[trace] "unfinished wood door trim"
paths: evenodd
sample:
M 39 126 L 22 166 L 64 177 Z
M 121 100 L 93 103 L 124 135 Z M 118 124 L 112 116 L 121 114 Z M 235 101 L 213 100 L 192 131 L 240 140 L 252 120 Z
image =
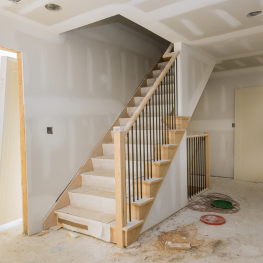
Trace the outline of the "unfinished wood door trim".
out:
M 21 160 L 21 176 L 22 194 L 22 198 L 23 218 L 23 234 L 28 235 L 28 199 L 27 180 L 26 159 L 26 147 L 25 128 L 25 124 L 24 103 L 24 97 L 23 76 L 22 56 L 21 52 L 3 47 L 0 47 L 0 50 L 9 51 L 7 52 L 17 53 L 18 75 L 19 99 L 19 103 L 20 125 L 20 138 Z

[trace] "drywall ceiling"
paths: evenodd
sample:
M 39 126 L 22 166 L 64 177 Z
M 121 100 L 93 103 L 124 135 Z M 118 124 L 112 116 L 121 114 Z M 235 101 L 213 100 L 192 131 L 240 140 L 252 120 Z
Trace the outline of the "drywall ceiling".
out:
M 22 0 L 19 4 L 15 4 L 7 0 L 1 0 L 0 5 L 0 13 L 35 25 L 55 33 L 60 33 L 94 23 L 113 16 L 120 15 L 140 25 L 167 40 L 175 43 L 182 42 L 199 47 L 213 56 L 220 62 L 233 59 L 245 57 L 252 57 L 263 54 L 263 47 L 262 43 L 263 35 L 263 15 L 252 18 L 247 18 L 247 14 L 252 11 L 263 10 L 263 0 L 155 0 L 102 0 L 98 1 L 90 0 L 55 0 L 51 2 L 62 6 L 61 12 L 50 12 L 45 9 L 45 4 L 50 3 L 50 0 Z

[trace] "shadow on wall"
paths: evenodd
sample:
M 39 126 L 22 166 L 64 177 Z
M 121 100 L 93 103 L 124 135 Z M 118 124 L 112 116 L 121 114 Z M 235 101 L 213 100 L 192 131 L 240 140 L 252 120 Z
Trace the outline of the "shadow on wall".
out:
M 131 28 L 119 23 L 112 24 L 74 30 L 57 36 L 44 32 L 41 36 L 37 37 L 27 29 L 22 31 L 15 29 L 9 34 L 14 34 L 18 45 L 17 49 L 23 52 L 25 98 L 26 137 L 29 208 L 29 234 L 33 234 L 42 230 L 42 221 L 57 199 L 117 117 L 140 83 L 166 49 L 168 45 L 135 31 Z M 53 134 L 47 134 L 47 127 L 53 127 Z

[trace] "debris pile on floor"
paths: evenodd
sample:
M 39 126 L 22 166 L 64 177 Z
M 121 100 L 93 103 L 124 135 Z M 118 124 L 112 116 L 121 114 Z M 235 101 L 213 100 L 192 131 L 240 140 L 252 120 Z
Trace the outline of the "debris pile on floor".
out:
M 210 194 L 205 195 L 207 196 L 202 197 L 195 201 L 190 202 L 187 206 L 190 209 L 195 211 L 206 212 L 223 213 L 227 214 L 236 213 L 240 211 L 240 204 L 234 200 L 230 197 L 226 195 L 218 193 L 212 193 Z M 216 200 L 222 200 L 226 201 L 231 202 L 233 206 L 229 209 L 226 209 L 218 208 L 212 205 L 212 202 Z

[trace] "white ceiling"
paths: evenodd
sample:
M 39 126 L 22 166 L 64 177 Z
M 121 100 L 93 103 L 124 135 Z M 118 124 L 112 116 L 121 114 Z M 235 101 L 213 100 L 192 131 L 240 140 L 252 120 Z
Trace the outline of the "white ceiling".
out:
M 111 17 L 119 14 L 140 25 L 171 42 L 183 42 L 201 48 L 216 58 L 219 62 L 231 60 L 244 57 L 255 57 L 263 55 L 263 15 L 253 18 L 247 18 L 246 15 L 250 12 L 259 10 L 263 10 L 263 0 L 99 0 L 29 0 L 22 0 L 19 4 L 15 4 L 7 0 L 0 0 L 0 13 L 37 26 L 55 33 L 61 33 Z M 44 5 L 51 2 L 62 6 L 62 11 L 58 12 L 51 12 L 46 10 Z M 235 68 L 240 67 L 237 63 L 229 63 L 227 69 L 233 64 Z

